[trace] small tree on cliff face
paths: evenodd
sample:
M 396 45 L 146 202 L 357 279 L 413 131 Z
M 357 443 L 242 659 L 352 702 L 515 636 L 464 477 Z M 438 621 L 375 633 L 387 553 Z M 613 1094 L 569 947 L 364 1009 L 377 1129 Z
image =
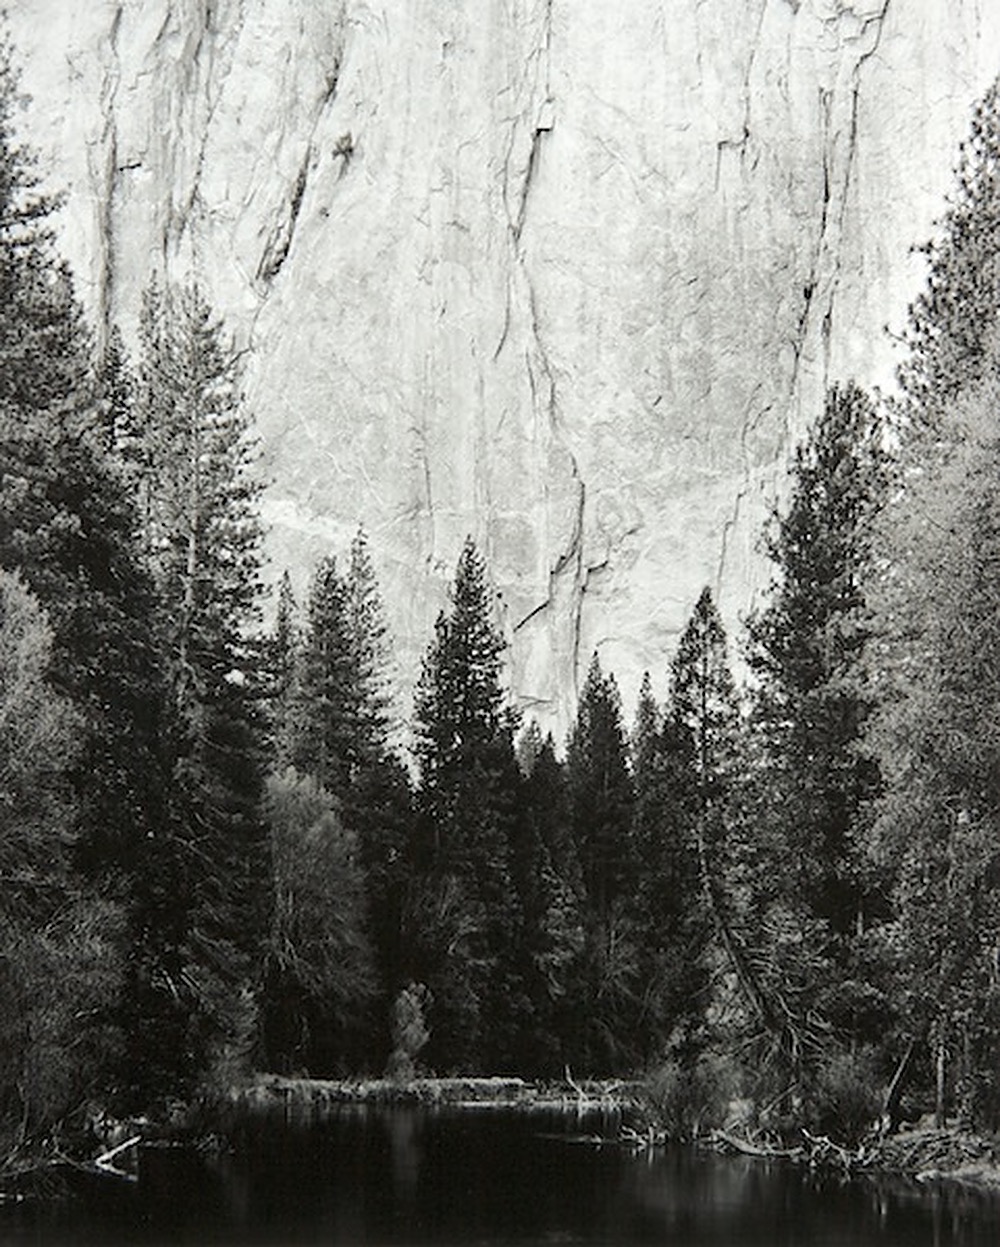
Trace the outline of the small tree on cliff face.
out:
M 470 538 L 459 557 L 449 610 L 439 615 L 416 695 L 417 756 L 419 761 L 418 832 L 423 869 L 411 906 L 412 939 L 420 954 L 413 973 L 431 989 L 434 1000 L 428 1060 L 443 1066 L 502 1060 L 512 1041 L 515 1003 L 511 972 L 519 918 L 511 874 L 510 842 L 519 778 L 513 747 L 514 720 L 500 682 L 504 644 L 491 622 L 491 600 L 484 563 Z

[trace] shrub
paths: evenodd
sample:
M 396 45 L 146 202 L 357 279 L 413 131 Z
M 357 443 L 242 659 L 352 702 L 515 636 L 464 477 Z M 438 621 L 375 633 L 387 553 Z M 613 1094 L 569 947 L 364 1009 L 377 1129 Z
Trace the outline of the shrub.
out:
M 856 1144 L 868 1131 L 877 1120 L 881 1109 L 881 1088 L 883 1080 L 874 1049 L 867 1047 L 852 1052 L 841 1051 L 825 1058 L 819 1069 L 811 1093 L 807 1098 L 807 1114 L 812 1129 L 846 1144 Z
M 648 1076 L 643 1087 L 642 1098 L 650 1115 L 672 1141 L 690 1141 L 710 1129 L 723 1125 L 728 1105 L 736 1089 L 736 1073 L 729 1061 L 717 1054 L 707 1053 L 699 1057 L 690 1065 L 672 1059 L 667 1061 Z
M 411 983 L 398 994 L 393 1008 L 392 1025 L 393 1048 L 386 1070 L 387 1077 L 400 1082 L 411 1082 L 415 1075 L 417 1057 L 430 1038 L 430 1031 L 426 1022 L 425 1013 L 430 1001 L 430 993 L 424 984 Z

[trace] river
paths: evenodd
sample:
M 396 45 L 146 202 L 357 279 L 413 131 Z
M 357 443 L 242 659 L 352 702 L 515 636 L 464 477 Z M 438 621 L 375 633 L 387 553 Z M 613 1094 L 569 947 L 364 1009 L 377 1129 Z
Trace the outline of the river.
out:
M 813 1174 L 778 1163 L 703 1154 L 680 1148 L 641 1154 L 584 1137 L 612 1131 L 614 1123 L 596 1117 L 458 1109 L 375 1108 L 357 1106 L 325 1113 L 320 1120 L 308 1113 L 257 1116 L 245 1126 L 238 1148 L 220 1153 L 174 1148 L 145 1149 L 140 1158 L 139 1181 L 106 1206 L 3 1209 L 0 1213 L 0 1241 L 13 1247 L 85 1247 L 127 1243 L 131 1247 L 325 1244 L 334 1247 L 447 1244 L 451 1247 L 668 1244 L 672 1247 L 791 1247 L 805 1243 L 835 1247 L 990 1245 L 1000 1243 L 1000 1196 L 953 1188 L 927 1189 L 910 1182 Z

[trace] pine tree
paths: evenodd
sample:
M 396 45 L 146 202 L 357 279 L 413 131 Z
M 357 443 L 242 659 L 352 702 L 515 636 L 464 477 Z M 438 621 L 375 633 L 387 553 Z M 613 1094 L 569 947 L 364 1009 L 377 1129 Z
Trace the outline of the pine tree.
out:
M 333 556 L 323 559 L 315 574 L 309 600 L 308 619 L 302 654 L 296 757 L 299 768 L 310 772 L 349 806 L 364 771 L 376 769 L 390 757 L 386 630 L 376 578 L 363 530 L 359 530 L 352 543 L 348 573 L 342 577 Z
M 144 547 L 159 595 L 158 640 L 169 682 L 172 730 L 167 761 L 172 773 L 167 828 L 147 844 L 140 908 L 142 929 L 134 964 L 135 990 L 149 1023 L 136 1057 L 167 1083 L 173 1075 L 190 1078 L 210 1067 L 220 1074 L 229 1063 L 248 1059 L 268 902 L 265 833 L 259 810 L 262 771 L 258 649 L 251 630 L 259 618 L 261 524 L 255 507 L 260 488 L 253 471 L 255 448 L 239 393 L 237 357 L 197 288 L 161 290 L 154 285 L 146 293 L 140 327 L 141 355 L 136 416 L 135 486 L 143 519 Z M 140 1057 L 144 1043 L 159 1050 Z
M 619 1071 L 630 1065 L 636 1056 L 637 1022 L 642 1006 L 640 931 L 636 901 L 638 865 L 632 840 L 632 811 L 633 795 L 619 693 L 613 676 L 604 674 L 595 653 L 587 675 L 567 749 L 567 776 L 573 833 L 581 868 L 586 904 L 586 990 L 580 1001 L 578 1063 L 592 1069 Z
M 742 807 L 745 791 L 745 768 L 739 760 L 743 741 L 740 706 L 728 660 L 726 633 L 707 587 L 702 593 L 683 632 L 672 664 L 670 696 L 666 718 L 678 756 L 687 758 L 690 769 L 692 837 L 697 853 L 702 895 L 715 930 L 718 950 L 738 986 L 753 1026 L 760 1026 L 786 1059 L 799 1050 L 799 1028 L 769 990 L 768 964 L 760 965 L 754 955 L 754 932 L 748 921 L 748 874 L 752 876 L 756 846 L 749 835 Z
M 514 720 L 501 685 L 503 642 L 494 628 L 485 566 L 472 541 L 467 539 L 458 561 L 449 610 L 439 615 L 416 694 L 417 756 L 420 768 L 418 811 L 422 874 L 411 908 L 414 943 L 424 951 L 413 976 L 426 982 L 434 997 L 428 1058 L 443 1065 L 502 1060 L 511 1043 L 516 1014 L 515 989 L 510 976 L 519 919 L 510 868 L 510 841 L 520 779 L 513 748 Z
M 311 775 L 343 803 L 360 765 L 362 700 L 355 643 L 352 636 L 348 588 L 337 567 L 336 559 L 329 555 L 317 567 L 310 590 L 307 625 L 303 646 L 297 716 L 298 735 L 293 754 L 298 770 Z
M 630 895 L 635 884 L 636 864 L 631 837 L 632 789 L 624 727 L 622 723 L 620 696 L 613 675 L 604 676 L 596 652 L 590 664 L 567 749 L 567 771 L 571 797 L 574 832 L 590 907 L 603 920 L 618 902 Z
M 389 659 L 388 636 L 381 597 L 365 530 L 360 526 L 351 544 L 346 582 L 350 637 L 359 688 L 359 712 L 358 733 L 363 765 L 377 763 L 389 753 L 391 691 L 388 678 Z
M 18 142 L 13 126 L 20 97 L 11 47 L 5 38 L 0 45 L 0 566 L 19 570 L 47 613 L 54 631 L 54 679 L 81 713 L 84 742 L 74 779 L 81 821 L 76 853 L 92 868 L 122 866 L 144 833 L 142 809 L 151 804 L 151 742 L 158 731 L 156 681 L 149 642 L 150 590 L 135 557 L 134 516 L 117 475 L 105 456 L 90 363 L 90 346 L 66 266 L 56 254 L 49 220 L 58 202 L 40 190 L 34 154 Z
M 268 745 L 268 762 L 271 772 L 279 773 L 291 764 L 295 746 L 297 686 L 300 651 L 300 641 L 296 602 L 289 573 L 286 568 L 280 581 L 275 621 L 265 646 L 265 664 L 267 671 Z
M 812 913 L 843 935 L 885 907 L 864 877 L 864 811 L 879 789 L 878 765 L 861 747 L 866 721 L 872 709 L 872 690 L 866 679 L 866 649 L 871 627 L 866 608 L 866 582 L 872 578 L 872 524 L 886 496 L 889 475 L 880 418 L 863 391 L 851 385 L 829 392 L 822 417 L 795 455 L 792 493 L 786 512 L 773 519 L 766 548 L 778 572 L 767 607 L 750 621 L 751 663 L 758 680 L 755 717 L 769 756 L 767 782 L 771 797 L 771 822 L 780 824 L 781 853 L 786 866 L 792 862 L 798 878 L 789 882 Z
M 573 1031 L 579 1019 L 579 1002 L 584 989 L 584 902 L 582 878 L 572 831 L 565 770 L 557 758 L 551 735 L 543 739 L 535 721 L 519 739 L 518 752 L 522 767 L 530 763 L 521 788 L 520 817 L 516 820 L 512 844 L 511 869 L 523 923 L 517 954 L 521 977 L 525 985 L 525 1012 L 518 1028 L 517 1068 L 547 1076 L 559 1075 L 575 1058 L 576 1040 Z
M 709 1001 L 707 960 L 708 922 L 702 895 L 695 830 L 697 822 L 697 789 L 693 768 L 693 750 L 690 736 L 662 713 L 653 696 L 648 672 L 642 682 L 632 742 L 632 772 L 635 797 L 632 834 L 640 869 L 636 903 L 641 931 L 643 1006 L 636 1031 L 646 1060 L 659 1056 L 669 1047 L 676 1055 L 689 1059 L 699 1039 Z
M 381 1020 L 372 1039 L 374 1052 L 389 1055 L 389 1002 L 403 985 L 402 916 L 406 863 L 404 851 L 411 823 L 410 789 L 407 771 L 392 748 L 386 631 L 375 572 L 363 530 L 359 530 L 352 543 L 347 574 L 342 576 L 332 555 L 320 563 L 313 580 L 290 712 L 290 756 L 299 770 L 316 778 L 336 801 L 341 818 L 358 839 L 384 996 Z

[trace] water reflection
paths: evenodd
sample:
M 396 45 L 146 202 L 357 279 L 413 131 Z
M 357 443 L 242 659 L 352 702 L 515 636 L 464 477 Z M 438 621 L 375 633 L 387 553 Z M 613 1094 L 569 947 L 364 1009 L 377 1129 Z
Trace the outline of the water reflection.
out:
M 197 1244 L 415 1244 L 669 1244 L 673 1247 L 776 1247 L 811 1243 L 831 1247 L 995 1246 L 1000 1239 L 1000 1199 L 961 1189 L 925 1190 L 913 1182 L 849 1181 L 832 1173 L 804 1173 L 776 1163 L 698 1155 L 681 1149 L 642 1155 L 587 1141 L 592 1135 L 613 1133 L 618 1123 L 608 1118 L 408 1108 L 380 1110 L 354 1106 L 320 1114 L 299 1110 L 256 1115 L 243 1122 L 238 1151 L 209 1157 L 182 1150 L 146 1151 L 142 1158 L 138 1202 L 125 1208 L 67 1215 L 18 1212 L 0 1223 L 3 1242 L 41 1245 L 70 1243 Z

